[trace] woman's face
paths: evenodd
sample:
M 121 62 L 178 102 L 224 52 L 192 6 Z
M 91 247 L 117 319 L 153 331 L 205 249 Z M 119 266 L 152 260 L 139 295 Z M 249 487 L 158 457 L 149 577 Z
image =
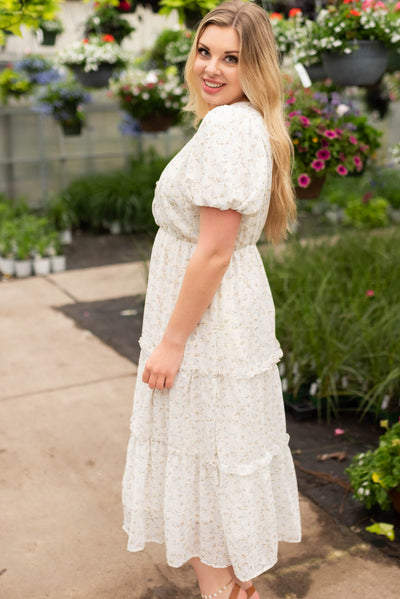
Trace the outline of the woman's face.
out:
M 209 25 L 199 39 L 196 57 L 193 68 L 197 86 L 202 97 L 209 105 L 211 109 L 217 106 L 234 103 L 246 99 L 244 93 L 239 84 L 238 66 L 239 58 L 239 38 L 237 32 L 231 27 L 222 27 L 214 25 Z

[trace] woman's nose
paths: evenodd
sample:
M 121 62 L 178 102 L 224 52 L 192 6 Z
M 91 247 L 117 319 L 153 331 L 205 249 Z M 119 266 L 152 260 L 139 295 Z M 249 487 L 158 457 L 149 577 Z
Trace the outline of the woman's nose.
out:
M 218 60 L 216 59 L 210 59 L 210 61 L 208 61 L 206 65 L 205 72 L 211 76 L 211 75 L 215 75 L 220 73 L 220 69 L 219 67 Z

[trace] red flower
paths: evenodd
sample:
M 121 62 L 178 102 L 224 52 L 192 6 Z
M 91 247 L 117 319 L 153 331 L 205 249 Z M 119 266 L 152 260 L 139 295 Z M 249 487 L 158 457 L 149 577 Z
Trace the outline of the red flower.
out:
M 115 42 L 115 37 L 110 34 L 104 34 L 102 37 L 102 41 L 107 42 Z
M 366 291 L 366 296 L 369 297 L 373 297 L 375 294 L 374 290 L 370 289 Z
M 343 4 L 351 4 L 353 1 L 354 0 L 343 0 Z
M 89 43 L 89 39 L 85 38 L 83 40 L 83 44 L 88 44 Z
M 291 8 L 289 12 L 289 17 L 294 17 L 298 15 L 302 14 L 302 10 L 299 8 Z
M 281 20 L 283 19 L 283 15 L 281 13 L 277 12 L 274 12 L 269 15 L 270 20 Z
M 358 11 L 354 9 L 351 9 L 350 12 L 351 15 L 359 17 L 360 15 L 361 17 L 361 13 Z

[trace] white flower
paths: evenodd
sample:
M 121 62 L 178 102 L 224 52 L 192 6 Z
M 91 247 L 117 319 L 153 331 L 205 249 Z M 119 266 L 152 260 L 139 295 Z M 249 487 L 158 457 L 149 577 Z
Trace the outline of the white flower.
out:
M 144 100 L 148 100 L 150 97 L 150 96 L 148 92 L 143 92 L 142 97 Z
M 337 114 L 341 117 L 342 116 L 350 110 L 350 108 L 348 105 L 344 104 L 339 104 L 336 109 Z
M 145 82 L 148 83 L 152 83 L 156 84 L 158 82 L 158 78 L 155 72 L 153 71 L 149 71 L 146 77 Z

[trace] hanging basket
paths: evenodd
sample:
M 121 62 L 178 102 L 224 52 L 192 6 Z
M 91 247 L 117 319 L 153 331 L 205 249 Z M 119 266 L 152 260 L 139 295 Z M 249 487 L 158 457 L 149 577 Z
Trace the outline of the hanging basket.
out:
M 356 48 L 349 54 L 324 53 L 322 56 L 323 65 L 328 77 L 337 85 L 348 86 L 362 86 L 371 85 L 377 82 L 385 71 L 387 66 L 388 58 L 388 49 L 379 42 L 372 40 L 361 40 L 357 41 L 351 41 L 348 43 Z
M 325 176 L 312 178 L 309 187 L 305 188 L 298 186 L 295 187 L 296 200 L 314 199 L 318 198 L 325 183 L 326 175 Z
M 174 118 L 170 115 L 150 115 L 139 120 L 140 127 L 143 132 L 162 132 L 168 130 L 174 123 Z
M 73 72 L 76 79 L 79 83 L 85 87 L 98 88 L 107 87 L 109 80 L 113 74 L 114 65 L 108 63 L 104 63 L 99 65 L 98 70 L 86 72 L 81 65 L 69 65 Z
M 61 126 L 63 132 L 65 136 L 76 136 L 81 135 L 83 124 L 81 120 L 77 119 L 78 120 L 71 120 L 73 119 L 66 121 L 60 121 Z
M 394 48 L 389 51 L 388 62 L 386 71 L 390 73 L 397 72 L 395 71 L 400 71 L 400 51 Z
M 312 82 L 318 81 L 320 80 L 324 80 L 328 77 L 326 73 L 323 65 L 321 61 L 320 63 L 316 63 L 305 67 L 308 74 Z
M 56 40 L 58 33 L 54 31 L 50 31 L 42 29 L 41 28 L 42 37 L 41 41 L 41 45 L 46 46 L 54 46 L 56 42 Z

